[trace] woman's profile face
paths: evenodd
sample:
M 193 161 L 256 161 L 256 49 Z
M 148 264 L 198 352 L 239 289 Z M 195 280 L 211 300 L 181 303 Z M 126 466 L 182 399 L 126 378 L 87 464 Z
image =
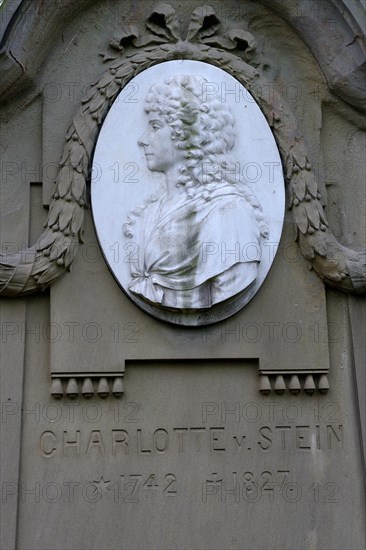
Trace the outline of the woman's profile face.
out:
M 138 145 L 143 147 L 148 169 L 152 171 L 165 172 L 182 159 L 182 153 L 175 148 L 171 133 L 171 128 L 165 121 L 161 115 L 157 112 L 151 111 L 149 114 L 149 120 L 147 129 L 138 140 Z

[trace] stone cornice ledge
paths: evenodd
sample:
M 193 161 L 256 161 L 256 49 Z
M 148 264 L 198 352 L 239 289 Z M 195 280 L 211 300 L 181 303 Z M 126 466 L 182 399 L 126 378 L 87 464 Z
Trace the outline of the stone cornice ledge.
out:
M 71 19 L 80 11 L 87 6 L 93 4 L 96 0 L 59 0 L 55 2 L 28 0 L 23 0 L 18 7 L 9 22 L 0 43 L 0 72 L 1 76 L 0 93 L 1 100 L 6 100 L 14 96 L 32 85 L 34 78 L 42 65 L 48 53 L 54 37 L 59 30 L 63 30 L 67 21 Z M 6 10 L 6 3 L 1 9 Z M 2 14 L 4 18 L 7 14 Z
M 257 0 L 262 4 L 272 10 L 289 23 L 292 28 L 298 33 L 314 56 L 324 75 L 331 91 L 346 102 L 358 109 L 366 112 L 366 92 L 365 88 L 366 70 L 366 39 L 360 26 L 342 0 L 325 0 L 319 1 L 299 0 L 295 2 L 288 0 Z
M 302 38 L 316 59 L 328 83 L 330 90 L 345 101 L 360 110 L 366 111 L 366 94 L 364 84 L 366 73 L 366 43 L 364 34 L 354 17 L 342 0 L 324 0 L 317 2 L 306 0 L 257 0 L 289 23 Z M 0 57 L 0 71 L 2 78 L 0 97 L 7 99 L 31 84 L 47 54 L 49 45 L 55 32 L 64 26 L 65 22 L 85 7 L 93 4 L 96 0 L 60 0 L 56 2 L 35 2 L 31 0 L 23 0 L 12 18 L 1 42 Z

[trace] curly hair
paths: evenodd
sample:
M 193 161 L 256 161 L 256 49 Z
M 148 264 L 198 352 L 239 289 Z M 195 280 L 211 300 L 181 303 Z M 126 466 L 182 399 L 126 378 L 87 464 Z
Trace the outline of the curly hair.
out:
M 204 185 L 209 185 L 218 180 L 219 174 L 214 170 L 202 172 L 203 162 L 208 167 L 225 165 L 228 160 L 228 154 L 235 144 L 234 120 L 226 104 L 220 101 L 216 95 L 206 95 L 204 85 L 208 82 L 205 78 L 198 76 L 177 75 L 165 80 L 165 84 L 156 84 L 151 87 L 145 102 L 145 109 L 147 113 L 154 111 L 159 113 L 171 128 L 172 140 L 176 142 L 176 147 L 184 151 L 185 163 L 181 170 L 181 176 L 176 185 L 184 185 L 188 196 L 193 196 L 194 190 Z
M 261 206 L 249 187 L 240 176 L 237 164 L 230 155 L 235 143 L 234 119 L 226 102 L 222 101 L 218 94 L 208 94 L 205 86 L 208 82 L 206 78 L 196 75 L 175 75 L 168 78 L 162 83 L 151 85 L 145 101 L 145 109 L 146 113 L 157 112 L 169 126 L 171 130 L 171 138 L 175 143 L 176 148 L 184 151 L 184 159 L 176 186 L 183 186 L 189 199 L 199 194 L 209 202 L 212 193 L 223 181 L 224 173 L 224 184 L 240 184 L 240 192 L 253 209 L 262 237 L 268 237 L 268 228 L 263 218 Z M 142 215 L 142 210 L 158 198 L 154 196 L 149 198 L 145 203 L 131 212 L 124 227 L 125 236 L 132 236 L 131 227 L 134 222 L 134 217 Z

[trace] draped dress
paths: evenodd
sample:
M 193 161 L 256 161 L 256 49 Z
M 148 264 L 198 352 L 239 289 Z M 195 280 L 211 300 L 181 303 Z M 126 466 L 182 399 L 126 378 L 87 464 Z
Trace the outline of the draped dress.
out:
M 166 195 L 162 195 L 158 200 L 149 204 L 143 211 L 139 220 L 136 236 L 138 247 L 137 261 L 131 264 L 131 280 L 129 286 L 131 292 L 154 304 L 181 310 L 200 309 L 208 308 L 237 294 L 247 288 L 256 279 L 258 266 L 260 259 L 260 233 L 253 209 L 236 185 L 225 183 L 215 189 L 207 199 L 202 192 L 189 199 L 185 193 L 174 203 L 167 203 Z

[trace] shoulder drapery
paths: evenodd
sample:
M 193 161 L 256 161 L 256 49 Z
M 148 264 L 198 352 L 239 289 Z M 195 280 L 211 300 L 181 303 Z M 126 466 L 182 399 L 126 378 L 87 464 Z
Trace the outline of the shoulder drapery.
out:
M 183 198 L 168 210 L 164 209 L 164 196 L 158 201 L 147 206 L 141 218 L 138 239 L 139 250 L 137 263 L 131 265 L 132 280 L 129 289 L 152 302 L 172 307 L 207 307 L 226 298 L 225 281 L 233 295 L 247 287 L 255 278 L 259 258 L 253 257 L 253 247 L 259 247 L 260 234 L 253 210 L 246 200 L 233 185 L 226 184 L 213 192 L 208 201 L 201 194 L 191 199 Z M 235 270 L 235 276 L 230 271 L 236 264 L 244 264 L 240 270 Z M 206 289 L 203 293 L 202 285 L 206 285 Z M 251 258 L 247 252 L 252 249 Z

